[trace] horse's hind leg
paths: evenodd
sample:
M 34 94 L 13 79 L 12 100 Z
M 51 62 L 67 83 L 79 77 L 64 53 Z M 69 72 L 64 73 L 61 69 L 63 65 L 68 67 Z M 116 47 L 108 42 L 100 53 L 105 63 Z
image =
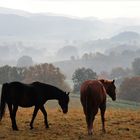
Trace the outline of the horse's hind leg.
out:
M 12 116 L 12 104 L 8 104 L 8 107 L 11 120 L 12 125 L 13 125 Z
M 33 123 L 39 109 L 40 108 L 35 106 L 35 108 L 33 114 L 32 119 L 30 123 L 30 129 L 33 129 Z
M 89 114 L 91 115 L 86 116 L 87 127 L 88 131 L 88 135 L 92 135 L 93 133 L 93 123 L 95 116 L 92 115 L 94 114 Z
M 8 105 L 9 110 L 12 123 L 12 126 L 13 130 L 18 130 L 18 128 L 16 122 L 16 114 L 18 107 L 19 106 L 13 106 L 13 110 L 12 107 L 12 106 L 13 105 L 9 104 Z
M 105 127 L 105 116 L 104 118 L 106 108 L 106 104 L 104 104 L 100 106 L 101 115 L 102 125 L 102 131 L 105 133 L 106 132 Z
M 48 128 L 49 128 L 47 117 L 47 113 L 43 105 L 41 108 L 40 106 L 40 109 L 42 112 L 44 116 L 44 121 L 47 129 Z

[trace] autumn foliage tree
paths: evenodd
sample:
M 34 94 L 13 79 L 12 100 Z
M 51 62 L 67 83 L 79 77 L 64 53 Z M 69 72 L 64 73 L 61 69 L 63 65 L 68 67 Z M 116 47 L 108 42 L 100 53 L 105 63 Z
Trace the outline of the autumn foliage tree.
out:
M 38 81 L 49 84 L 56 86 L 64 90 L 70 90 L 69 86 L 68 85 L 65 81 L 65 77 L 60 71 L 60 69 L 51 64 L 43 63 L 45 64 L 40 64 L 26 68 L 22 68 L 12 67 L 8 66 L 0 67 L 0 84 L 2 84 L 6 82 L 19 81 L 26 83 L 30 83 L 36 81 Z
M 140 75 L 139 77 L 125 78 L 125 79 L 120 86 L 119 95 L 118 93 L 118 98 L 127 100 L 140 102 Z
M 33 82 L 34 81 L 38 81 L 53 85 L 58 87 L 62 89 L 69 89 L 69 87 L 66 83 L 65 80 L 65 76 L 60 72 L 59 68 L 55 67 L 51 64 L 43 63 L 45 64 L 41 64 L 30 67 L 26 69 L 25 74 L 24 82 L 29 83 Z

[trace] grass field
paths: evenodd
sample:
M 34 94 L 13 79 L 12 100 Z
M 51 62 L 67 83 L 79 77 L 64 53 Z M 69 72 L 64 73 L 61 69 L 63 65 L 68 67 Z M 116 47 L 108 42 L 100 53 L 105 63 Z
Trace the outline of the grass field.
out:
M 44 125 L 43 115 L 39 112 L 36 119 L 35 118 L 34 129 L 32 130 L 29 129 L 29 124 L 32 116 L 33 108 L 24 109 L 20 107 L 17 113 L 17 124 L 20 130 L 16 132 L 11 130 L 11 122 L 10 120 L 8 111 L 6 111 L 6 113 L 3 119 L 0 123 L 0 140 L 2 139 L 9 140 L 43 140 L 110 140 L 136 140 L 140 139 L 140 111 L 138 108 L 134 109 L 111 107 L 112 102 L 107 109 L 106 114 L 106 134 L 103 134 L 101 130 L 101 125 L 100 114 L 97 115 L 94 124 L 94 135 L 92 136 L 88 136 L 87 133 L 85 119 L 79 100 L 79 98 L 71 97 L 71 100 L 69 106 L 69 110 L 68 114 L 64 115 L 61 111 L 57 103 L 53 101 L 49 101 L 46 108 L 48 113 L 48 119 L 50 127 L 49 129 L 46 129 Z

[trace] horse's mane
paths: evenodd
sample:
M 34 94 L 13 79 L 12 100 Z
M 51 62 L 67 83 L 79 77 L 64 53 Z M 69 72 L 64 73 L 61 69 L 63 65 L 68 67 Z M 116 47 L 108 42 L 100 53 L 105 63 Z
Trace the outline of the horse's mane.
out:
M 45 86 L 48 86 L 53 89 L 57 90 L 61 92 L 65 92 L 63 90 L 59 88 L 52 85 L 41 82 L 37 81 L 34 82 L 30 84 L 32 85 L 37 84 Z
M 100 82 L 105 83 L 112 83 L 112 80 L 100 79 L 99 80 Z

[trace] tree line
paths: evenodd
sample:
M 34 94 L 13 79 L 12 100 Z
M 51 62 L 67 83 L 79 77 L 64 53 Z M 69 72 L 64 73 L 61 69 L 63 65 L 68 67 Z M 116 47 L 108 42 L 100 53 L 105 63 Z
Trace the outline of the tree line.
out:
M 28 68 L 24 67 L 21 68 L 17 67 L 12 67 L 7 65 L 2 67 L 0 67 L 0 84 L 6 83 L 7 82 L 18 81 L 26 83 L 30 83 L 36 81 L 38 81 L 53 85 L 54 85 L 62 89 L 68 90 L 70 89 L 68 85 L 65 81 L 66 78 L 64 74 L 61 73 L 60 69 L 51 64 L 45 63 L 44 64 L 40 64 L 29 67 Z
M 106 72 L 105 71 L 99 74 L 95 72 L 90 68 L 86 68 L 84 67 L 76 69 L 72 76 L 73 86 L 73 92 L 75 93 L 79 93 L 81 84 L 86 80 L 93 79 L 99 79 L 103 78 L 108 79 L 116 79 L 116 84 L 119 90 L 118 94 L 118 98 L 128 100 L 140 102 L 140 58 L 136 58 L 133 62 L 132 64 L 132 68 L 130 69 L 125 69 L 121 67 L 119 67 L 113 68 L 110 74 Z M 20 81 L 26 83 L 30 83 L 36 81 L 38 81 L 53 85 L 65 90 L 70 90 L 69 84 L 65 82 L 66 79 L 65 74 L 61 73 L 60 69 L 51 64 L 45 63 L 44 64 L 40 64 L 28 67 L 12 67 L 7 65 L 2 67 L 0 67 L 0 84 L 7 83 L 5 82 Z

